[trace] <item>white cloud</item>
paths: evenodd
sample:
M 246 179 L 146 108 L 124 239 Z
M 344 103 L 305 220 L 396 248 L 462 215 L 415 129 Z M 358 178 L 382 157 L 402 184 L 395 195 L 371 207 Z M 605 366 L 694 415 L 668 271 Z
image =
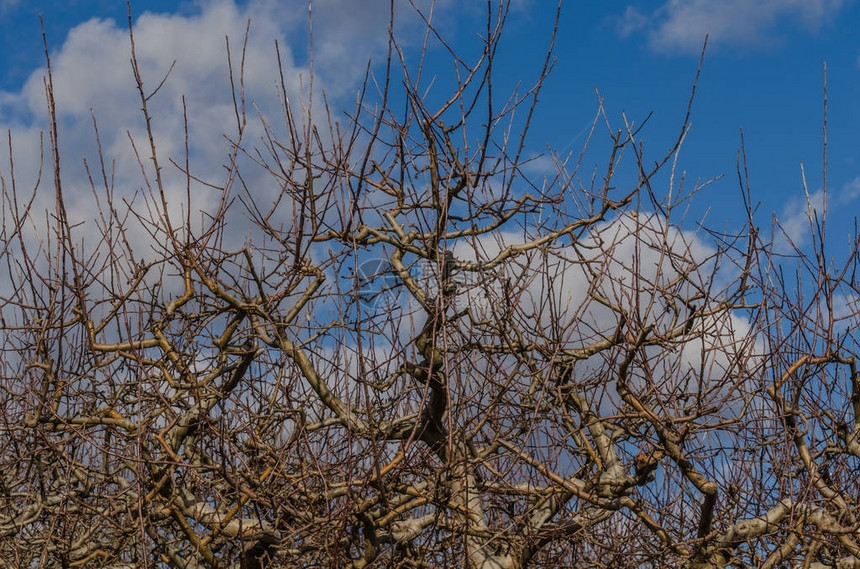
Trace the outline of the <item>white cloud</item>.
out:
M 134 23 L 136 54 L 147 92 L 154 90 L 175 61 L 175 65 L 166 82 L 148 102 L 173 216 L 185 212 L 185 176 L 168 162 L 184 163 L 185 141 L 182 105 L 187 109 L 193 173 L 206 181 L 222 181 L 229 145 L 223 135 L 235 135 L 236 123 L 228 70 L 225 38 L 229 36 L 235 75 L 238 79 L 244 33 L 248 20 L 252 23 L 243 72 L 250 121 L 244 140 L 249 147 L 260 145 L 264 125 L 255 115 L 259 111 L 274 128 L 284 131 L 275 40 L 279 43 L 286 92 L 300 113 L 310 74 L 308 64 L 307 1 L 253 0 L 239 6 L 231 0 L 199 1 L 196 12 L 181 15 L 144 13 Z M 126 23 L 94 18 L 71 29 L 60 48 L 51 54 L 66 207 L 72 220 L 89 222 L 77 228 L 78 236 L 94 232 L 92 192 L 82 160 L 97 168 L 98 156 L 93 127 L 93 113 L 98 121 L 102 148 L 115 188 L 115 199 L 139 200 L 144 181 L 128 137 L 132 136 L 148 169 L 148 144 L 130 63 L 131 54 Z M 383 52 L 387 46 L 388 0 L 372 0 L 358 4 L 349 0 L 321 0 L 314 2 L 315 92 L 325 91 L 331 102 L 353 97 L 369 59 Z M 19 188 L 31 188 L 38 176 L 41 158 L 39 133 L 49 131 L 45 94 L 45 68 L 34 70 L 19 91 L 0 92 L 0 130 L 11 130 L 16 172 Z M 192 189 L 192 213 L 199 218 L 199 211 L 211 208 L 221 194 L 199 185 Z M 259 179 L 248 178 L 263 203 L 278 189 L 260 168 L 255 168 Z M 54 191 L 43 174 L 43 189 L 33 211 L 53 210 Z M 404 2 L 398 4 L 405 26 L 415 19 Z M 315 113 L 323 117 L 322 97 L 315 98 Z M 10 169 L 3 163 L 0 173 L 8 182 Z
M 715 265 L 716 251 L 695 233 L 680 231 L 655 214 L 631 213 L 597 225 L 572 247 L 560 247 L 547 256 L 536 251 L 510 263 L 491 284 L 464 290 L 458 302 L 471 305 L 474 320 L 494 321 L 493 315 L 505 310 L 509 295 L 516 301 L 514 318 L 525 341 L 541 342 L 557 333 L 563 348 L 574 350 L 612 337 L 619 325 L 619 313 L 595 299 L 599 297 L 626 310 L 633 330 L 652 328 L 652 334 L 671 336 L 671 331 L 683 326 L 694 303 L 701 310 L 703 297 L 715 308 L 725 276 Z M 662 346 L 645 348 L 648 358 L 633 365 L 630 382 L 638 388 L 654 379 L 654 394 L 667 400 L 682 401 L 685 396 L 714 389 L 727 403 L 746 394 L 744 380 L 760 362 L 761 346 L 748 320 L 732 311 L 720 309 L 705 317 L 697 318 L 685 336 L 666 340 Z M 460 259 L 492 258 L 505 247 L 523 242 L 522 234 L 504 233 L 482 239 L 472 248 L 465 244 L 453 250 Z M 606 374 L 606 358 L 616 357 L 611 350 L 578 363 L 575 371 L 584 378 L 592 374 Z M 599 390 L 606 390 L 604 404 L 617 404 L 613 381 L 598 381 Z
M 802 198 L 795 198 L 788 200 L 779 219 L 783 235 L 777 237 L 776 242 L 777 252 L 788 253 L 795 247 L 801 247 L 809 242 L 815 219 L 821 220 L 826 211 L 825 196 L 824 192 L 820 190 Z
M 623 38 L 647 27 L 649 22 L 649 17 L 634 6 L 628 6 L 623 15 L 618 22 L 618 31 Z
M 837 204 L 841 205 L 850 203 L 859 198 L 860 198 L 860 176 L 857 176 L 843 186 L 842 190 L 837 199 Z
M 710 42 L 725 46 L 735 46 L 766 45 L 775 39 L 774 34 L 777 26 L 788 21 L 814 31 L 834 18 L 843 5 L 844 0 L 667 0 L 663 5 L 647 14 L 632 6 L 628 7 L 618 23 L 619 34 L 628 35 L 639 30 L 647 30 L 648 42 L 652 49 L 663 52 L 696 53 L 701 50 L 706 33 L 710 38 Z
M 852 291 L 850 292 L 839 291 L 835 296 L 833 303 L 833 318 L 841 323 L 840 329 L 846 329 L 849 325 L 855 329 L 860 319 L 860 295 Z
M 801 248 L 810 242 L 815 222 L 820 223 L 833 207 L 847 206 L 860 197 L 860 177 L 856 177 L 842 186 L 838 191 L 826 193 L 820 189 L 808 196 L 791 198 L 786 203 L 781 214 L 778 218 L 783 234 L 776 237 L 776 250 L 781 253 L 788 253 L 793 251 L 793 246 Z

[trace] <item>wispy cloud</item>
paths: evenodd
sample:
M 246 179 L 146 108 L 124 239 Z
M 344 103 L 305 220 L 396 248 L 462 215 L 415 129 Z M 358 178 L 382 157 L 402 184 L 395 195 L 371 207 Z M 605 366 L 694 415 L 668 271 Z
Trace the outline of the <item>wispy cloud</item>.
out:
M 631 5 L 618 20 L 618 32 L 623 36 L 641 32 L 646 34 L 650 47 L 656 51 L 667 52 L 696 53 L 700 50 L 705 36 L 709 35 L 711 41 L 722 46 L 760 46 L 769 44 L 778 38 L 774 35 L 777 25 L 789 22 L 814 31 L 832 20 L 844 4 L 844 0 L 667 0 L 663 5 L 652 11 L 645 12 Z
M 783 235 L 777 238 L 778 252 L 790 252 L 795 247 L 801 248 L 809 243 L 816 224 L 825 218 L 833 208 L 846 207 L 860 198 L 860 175 L 845 184 L 835 191 L 831 191 L 826 194 L 823 190 L 818 190 L 806 196 L 790 199 L 785 205 L 781 214 L 778 218 Z
M 860 176 L 858 176 L 844 185 L 838 199 L 837 204 L 847 204 L 860 198 Z
M 7 10 L 16 6 L 20 3 L 20 0 L 0 0 L 0 14 Z
M 782 213 L 778 218 L 783 234 L 781 239 L 778 235 L 776 246 L 779 252 L 788 253 L 796 247 L 801 248 L 810 241 L 816 220 L 821 220 L 826 211 L 826 202 L 824 192 L 820 190 L 804 197 L 794 198 L 787 201 Z

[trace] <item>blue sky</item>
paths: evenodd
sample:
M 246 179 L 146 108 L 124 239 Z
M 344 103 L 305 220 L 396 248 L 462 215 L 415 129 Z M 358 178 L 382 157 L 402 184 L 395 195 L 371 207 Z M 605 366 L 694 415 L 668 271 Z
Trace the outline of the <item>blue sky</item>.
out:
M 668 0 L 664 2 L 566 2 L 557 41 L 557 64 L 543 93 L 530 140 L 532 153 L 542 152 L 547 146 L 577 152 L 596 109 L 595 88 L 601 93 L 609 116 L 619 128 L 621 111 L 637 123 L 654 111 L 643 137 L 647 155 L 655 159 L 678 133 L 705 33 L 711 38 L 693 110 L 693 125 L 679 164 L 691 181 L 722 176 L 697 198 L 691 217 L 699 220 L 707 209 L 709 225 L 736 227 L 743 223 L 735 165 L 743 127 L 754 201 L 761 201 L 757 223 L 768 228 L 774 211 L 803 239 L 803 193 L 799 163 L 804 162 L 810 193 L 820 192 L 822 177 L 822 65 L 827 61 L 829 108 L 829 201 L 832 254 L 837 256 L 849 237 L 860 200 L 860 158 L 856 136 L 860 129 L 860 4 L 855 0 Z M 42 128 L 36 109 L 43 60 L 38 14 L 42 13 L 54 61 L 66 66 L 67 85 L 59 87 L 58 105 L 69 110 L 67 139 L 83 141 L 91 130 L 87 108 L 92 107 L 106 127 L 123 128 L 111 89 L 130 77 L 126 55 L 112 57 L 122 44 L 126 7 L 119 0 L 0 0 L 0 125 L 18 134 Z M 226 29 L 237 46 L 248 16 L 259 51 L 271 55 L 274 36 L 290 50 L 296 70 L 306 64 L 303 27 L 307 6 L 303 0 L 275 2 L 264 0 L 175 2 L 151 0 L 131 6 L 136 18 L 146 12 L 160 14 L 150 29 L 170 20 L 170 34 L 183 35 L 183 26 L 208 26 L 205 16 L 220 7 L 222 16 L 211 19 L 218 53 L 197 53 L 180 42 L 155 45 L 150 52 L 154 73 L 176 59 L 194 69 L 224 74 L 223 37 Z M 316 0 L 315 5 L 323 83 L 335 100 L 348 101 L 360 78 L 364 59 L 380 54 L 387 1 Z M 516 0 L 502 54 L 501 84 L 529 83 L 539 68 L 554 6 L 542 0 Z M 472 38 L 481 5 L 440 0 L 438 8 L 440 25 L 455 37 Z M 198 108 L 207 104 L 204 88 L 191 83 L 209 76 L 201 71 L 176 86 Z M 91 36 L 95 45 L 84 49 L 80 35 Z M 93 27 L 93 18 L 102 20 L 101 27 Z M 597 161 L 604 149 L 595 147 Z

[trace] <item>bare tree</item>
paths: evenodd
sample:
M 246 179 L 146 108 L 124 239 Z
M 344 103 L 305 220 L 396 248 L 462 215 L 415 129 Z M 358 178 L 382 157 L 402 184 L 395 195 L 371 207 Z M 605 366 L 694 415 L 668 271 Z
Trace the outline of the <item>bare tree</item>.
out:
M 235 121 L 224 179 L 201 181 L 182 158 L 161 155 L 148 106 L 160 87 L 142 76 L 129 44 L 150 146 L 137 148 L 145 201 L 116 198 L 107 163 L 87 166 L 98 214 L 84 226 L 70 220 L 65 207 L 50 66 L 45 86 L 51 118 L 46 182 L 55 194 L 53 211 L 37 211 L 39 185 L 27 193 L 15 183 L 12 141 L 3 187 L 2 389 L 0 393 L 0 565 L 13 567 L 590 567 L 860 567 L 860 373 L 855 362 L 857 311 L 844 305 L 856 293 L 857 237 L 843 266 L 834 266 L 825 253 L 825 219 L 810 215 L 813 248 L 777 257 L 778 223 L 769 239 L 755 226 L 744 162 L 738 176 L 750 223 L 735 235 L 689 228 L 680 212 L 702 185 L 687 189 L 676 169 L 691 110 L 689 106 L 675 143 L 657 160 L 646 156 L 638 127 L 623 116 L 616 125 L 599 104 L 588 145 L 607 144 L 602 168 L 582 171 L 583 158 L 554 155 L 555 171 L 540 179 L 529 178 L 526 156 L 528 128 L 552 64 L 555 30 L 547 30 L 547 53 L 531 86 L 501 97 L 494 87 L 494 67 L 509 6 L 489 4 L 477 53 L 455 53 L 426 15 L 426 42 L 417 55 L 393 36 L 380 79 L 370 73 L 355 107 L 343 117 L 317 102 L 294 107 L 284 92 L 282 124 L 261 116 L 264 137 L 250 140 L 239 56 L 233 54 Z M 217 188 L 221 201 L 198 222 L 191 214 L 191 188 Z M 452 74 L 434 84 L 421 63 L 429 56 L 450 58 Z M 245 184 L 262 171 L 280 191 L 270 203 Z M 168 177 L 184 179 L 188 196 L 171 194 Z M 253 225 L 239 240 L 234 229 L 244 215 Z

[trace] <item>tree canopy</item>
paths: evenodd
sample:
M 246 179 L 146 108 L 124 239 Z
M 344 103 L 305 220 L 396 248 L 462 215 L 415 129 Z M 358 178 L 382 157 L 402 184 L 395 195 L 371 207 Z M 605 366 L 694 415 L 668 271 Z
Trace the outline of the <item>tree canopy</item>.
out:
M 656 155 L 641 142 L 648 129 L 606 112 L 599 100 L 583 154 L 547 154 L 554 166 L 540 175 L 529 168 L 529 125 L 553 64 L 554 29 L 547 30 L 545 59 L 535 62 L 536 79 L 511 93 L 495 88 L 496 59 L 510 5 L 489 2 L 479 50 L 457 54 L 427 16 L 424 47 L 403 44 L 392 30 L 387 59 L 371 66 L 355 105 L 343 112 L 315 93 L 311 76 L 304 101 L 288 96 L 282 68 L 270 70 L 283 94 L 278 115 L 258 114 L 244 97 L 244 56 L 227 44 L 234 116 L 225 118 L 225 166 L 203 180 L 190 165 L 196 140 L 162 142 L 154 125 L 161 78 L 142 76 L 130 25 L 131 64 L 146 136 L 133 143 L 142 189 L 131 199 L 112 184 L 110 155 L 86 167 L 92 189 L 91 218 L 81 221 L 67 211 L 57 115 L 50 64 L 45 81 L 48 118 L 44 173 L 32 189 L 16 184 L 12 135 L 3 180 L 0 316 L 0 564 L 21 567 L 354 567 L 467 567 L 477 569 L 540 567 L 860 567 L 860 384 L 854 331 L 859 315 L 844 300 L 857 292 L 858 236 L 843 265 L 831 261 L 824 246 L 825 216 L 810 215 L 811 248 L 787 245 L 778 226 L 758 227 L 743 154 L 739 152 L 737 196 L 749 222 L 733 232 L 694 224 L 683 215 L 688 203 L 707 194 L 706 184 L 685 184 L 679 161 L 693 107 L 693 94 L 675 141 Z M 449 58 L 449 77 L 429 77 L 421 65 L 428 56 Z M 195 209 L 202 194 L 216 198 Z

